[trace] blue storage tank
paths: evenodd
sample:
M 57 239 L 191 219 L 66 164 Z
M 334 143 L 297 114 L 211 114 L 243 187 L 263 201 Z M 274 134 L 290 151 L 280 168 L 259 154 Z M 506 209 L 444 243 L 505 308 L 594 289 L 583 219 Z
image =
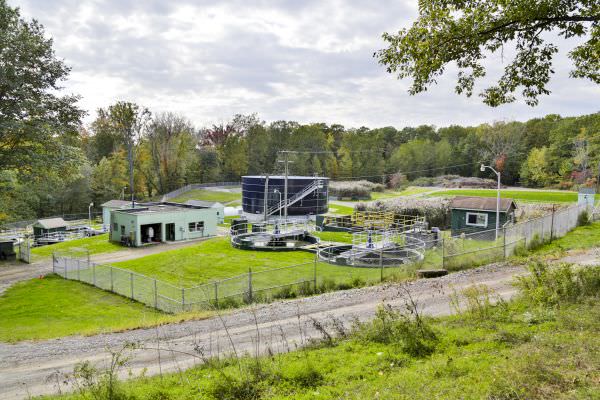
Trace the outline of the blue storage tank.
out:
M 310 215 L 326 213 L 328 209 L 328 188 L 329 178 L 308 176 L 288 176 L 288 198 L 291 203 L 288 207 L 288 215 Z M 266 176 L 242 176 L 242 208 L 245 213 L 256 214 L 264 214 L 265 188 L 267 188 L 267 205 L 270 215 L 279 216 L 279 201 L 284 199 L 285 176 L 268 176 L 268 184 Z M 281 209 L 281 216 L 285 211 Z

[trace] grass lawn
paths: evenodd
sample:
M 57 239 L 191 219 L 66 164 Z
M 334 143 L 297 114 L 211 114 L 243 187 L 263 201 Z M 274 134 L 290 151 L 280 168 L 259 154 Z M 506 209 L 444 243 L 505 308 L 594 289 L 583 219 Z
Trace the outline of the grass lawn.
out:
M 32 248 L 31 253 L 37 257 L 50 257 L 54 251 L 67 251 L 75 249 L 87 249 L 92 254 L 108 253 L 123 250 L 123 247 L 117 244 L 109 242 L 108 233 L 92 237 L 72 240 L 50 245 Z
M 542 245 L 533 251 L 533 254 L 548 254 L 571 250 L 590 248 L 600 246 L 600 222 L 596 222 L 589 225 L 577 227 L 566 235 L 551 242 Z
M 192 398 L 213 399 L 251 398 L 256 399 L 458 399 L 597 399 L 600 392 L 600 354 L 597 341 L 600 328 L 600 304 L 592 293 L 575 302 L 559 295 L 560 306 L 536 302 L 530 297 L 495 306 L 490 305 L 484 291 L 472 291 L 469 299 L 478 301 L 454 316 L 433 319 L 425 317 L 419 325 L 409 313 L 399 317 L 392 312 L 380 311 L 374 321 L 357 326 L 340 339 L 334 320 L 322 325 L 329 337 L 300 350 L 268 357 L 215 360 L 180 373 L 148 378 L 144 377 L 121 383 L 118 387 L 122 398 L 175 400 Z M 87 399 L 86 394 L 76 393 L 51 398 Z M 598 284 L 597 272 L 590 285 Z M 540 287 L 539 293 L 545 293 L 550 287 Z
M 151 326 L 162 323 L 182 320 L 182 316 L 168 315 L 125 298 L 78 282 L 63 279 L 53 274 L 41 279 L 35 279 L 19 283 L 8 289 L 0 298 L 0 341 L 9 342 L 33 339 L 47 339 L 76 334 L 87 335 Z
M 328 242 L 332 242 L 347 243 L 351 244 L 353 236 L 350 232 L 338 232 L 324 231 L 322 232 L 313 232 L 313 235 L 319 237 L 321 241 Z
M 304 279 L 312 281 L 314 272 L 314 254 L 302 251 L 288 251 L 280 252 L 241 250 L 232 247 L 228 239 L 220 237 L 201 242 L 196 245 L 136 259 L 112 264 L 113 266 L 133 271 L 180 286 L 188 287 L 248 273 L 250 267 L 253 273 L 272 270 L 276 268 L 301 264 L 306 264 L 301 267 L 254 275 L 253 284 L 256 290 L 274 285 L 299 281 Z M 369 283 L 379 281 L 381 273 L 378 268 L 356 268 L 332 265 L 319 261 L 317 271 L 319 282 L 329 278 L 337 283 L 350 282 L 357 278 Z M 404 268 L 393 268 L 385 272 L 386 277 L 393 273 L 397 273 Z
M 501 190 L 501 196 L 505 198 L 511 198 L 519 201 L 542 202 L 549 203 L 572 202 L 576 202 L 578 195 L 576 192 L 560 191 L 537 191 L 515 190 Z M 470 196 L 495 197 L 497 193 L 495 189 L 452 189 L 432 193 L 427 196 L 434 197 Z M 596 199 L 600 199 L 600 195 L 596 195 Z
M 354 210 L 354 206 L 348 206 L 330 202 L 329 205 L 328 209 L 328 213 L 336 214 L 345 215 L 353 214 Z
M 400 191 L 388 190 L 381 192 L 371 192 L 371 200 L 378 200 L 394 198 L 406 196 L 410 196 L 428 192 L 432 190 L 431 188 L 414 186 L 410 186 L 405 189 Z
M 184 193 L 178 197 L 170 199 L 170 201 L 175 202 L 180 202 L 182 203 L 188 200 L 197 200 L 212 201 L 217 202 L 226 203 L 241 199 L 241 193 L 237 193 L 221 191 L 210 190 L 204 189 L 195 189 Z

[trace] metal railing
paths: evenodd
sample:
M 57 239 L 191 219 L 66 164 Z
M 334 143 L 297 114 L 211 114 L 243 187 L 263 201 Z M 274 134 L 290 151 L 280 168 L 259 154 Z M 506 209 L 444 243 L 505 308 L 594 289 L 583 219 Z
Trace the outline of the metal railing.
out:
M 64 278 L 81 281 L 135 300 L 163 311 L 175 313 L 184 311 L 210 309 L 214 307 L 228 307 L 246 303 L 270 301 L 270 300 L 371 284 L 410 275 L 418 268 L 442 268 L 453 270 L 470 267 L 504 259 L 523 249 L 563 236 L 577 225 L 580 214 L 584 211 L 591 211 L 585 206 L 572 206 L 538 218 L 503 227 L 500 235 L 496 238 L 495 229 L 452 237 L 443 235 L 433 240 L 420 240 L 406 244 L 417 248 L 424 253 L 422 258 L 415 258 L 398 267 L 392 268 L 385 261 L 385 253 L 381 252 L 381 262 L 377 264 L 376 255 L 370 268 L 334 265 L 318 259 L 316 254 L 313 261 L 257 271 L 249 269 L 247 273 L 190 287 L 183 287 L 135 272 L 107 265 L 90 262 L 88 255 L 73 256 L 69 253 L 53 253 L 53 271 Z

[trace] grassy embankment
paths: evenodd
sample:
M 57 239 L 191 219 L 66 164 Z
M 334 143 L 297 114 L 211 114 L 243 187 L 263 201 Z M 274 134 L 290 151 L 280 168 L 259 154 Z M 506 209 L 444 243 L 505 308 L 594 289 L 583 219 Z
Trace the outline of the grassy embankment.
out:
M 179 196 L 168 201 L 184 203 L 188 200 L 200 200 L 218 202 L 225 204 L 231 202 L 241 199 L 241 192 L 233 192 L 212 190 L 202 189 L 195 189 L 184 193 Z
M 88 335 L 157 325 L 162 323 L 179 321 L 186 316 L 166 314 L 120 296 L 78 282 L 65 280 L 55 275 L 51 275 L 40 279 L 35 279 L 19 283 L 8 289 L 0 298 L 0 341 L 9 342 L 55 338 L 75 334 Z
M 431 318 L 399 309 L 381 308 L 373 321 L 342 329 L 334 320 L 319 324 L 322 338 L 308 343 L 306 348 L 288 353 L 266 357 L 251 357 L 211 359 L 206 363 L 183 372 L 155 377 L 144 377 L 125 382 L 116 382 L 110 374 L 94 372 L 79 383 L 86 391 L 51 398 L 70 399 L 83 399 L 90 395 L 111 392 L 120 398 L 151 399 L 311 399 L 315 398 L 394 399 L 598 399 L 600 391 L 600 352 L 598 348 L 598 333 L 600 329 L 600 266 L 578 270 L 565 266 L 550 269 L 542 264 L 530 266 L 535 273 L 521 281 L 519 298 L 494 305 L 493 296 L 484 286 L 472 287 L 452 298 L 465 300 L 454 308 L 456 316 Z
M 529 202 L 559 203 L 576 202 L 578 196 L 577 192 L 561 191 L 538 191 L 516 190 L 501 190 L 501 197 L 506 198 L 511 198 L 518 201 Z M 430 197 L 443 197 L 466 196 L 496 197 L 497 193 L 496 189 L 451 189 L 449 190 L 438 191 L 427 195 Z M 596 199 L 600 201 L 600 195 L 596 195 Z
M 53 252 L 59 252 L 63 251 L 65 252 L 83 249 L 88 250 L 90 254 L 97 254 L 115 252 L 124 249 L 121 245 L 109 242 L 108 238 L 108 234 L 103 234 L 97 236 L 72 240 L 59 243 L 52 245 L 38 247 L 32 248 L 31 252 L 34 257 L 41 258 L 47 258 L 51 256 Z

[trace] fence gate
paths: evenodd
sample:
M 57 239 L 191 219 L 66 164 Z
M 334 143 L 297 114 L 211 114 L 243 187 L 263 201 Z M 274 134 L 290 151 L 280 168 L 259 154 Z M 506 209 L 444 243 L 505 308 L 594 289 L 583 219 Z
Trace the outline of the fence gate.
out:
M 30 239 L 26 238 L 23 238 L 18 247 L 19 251 L 18 252 L 18 259 L 26 263 L 31 263 L 31 244 Z

